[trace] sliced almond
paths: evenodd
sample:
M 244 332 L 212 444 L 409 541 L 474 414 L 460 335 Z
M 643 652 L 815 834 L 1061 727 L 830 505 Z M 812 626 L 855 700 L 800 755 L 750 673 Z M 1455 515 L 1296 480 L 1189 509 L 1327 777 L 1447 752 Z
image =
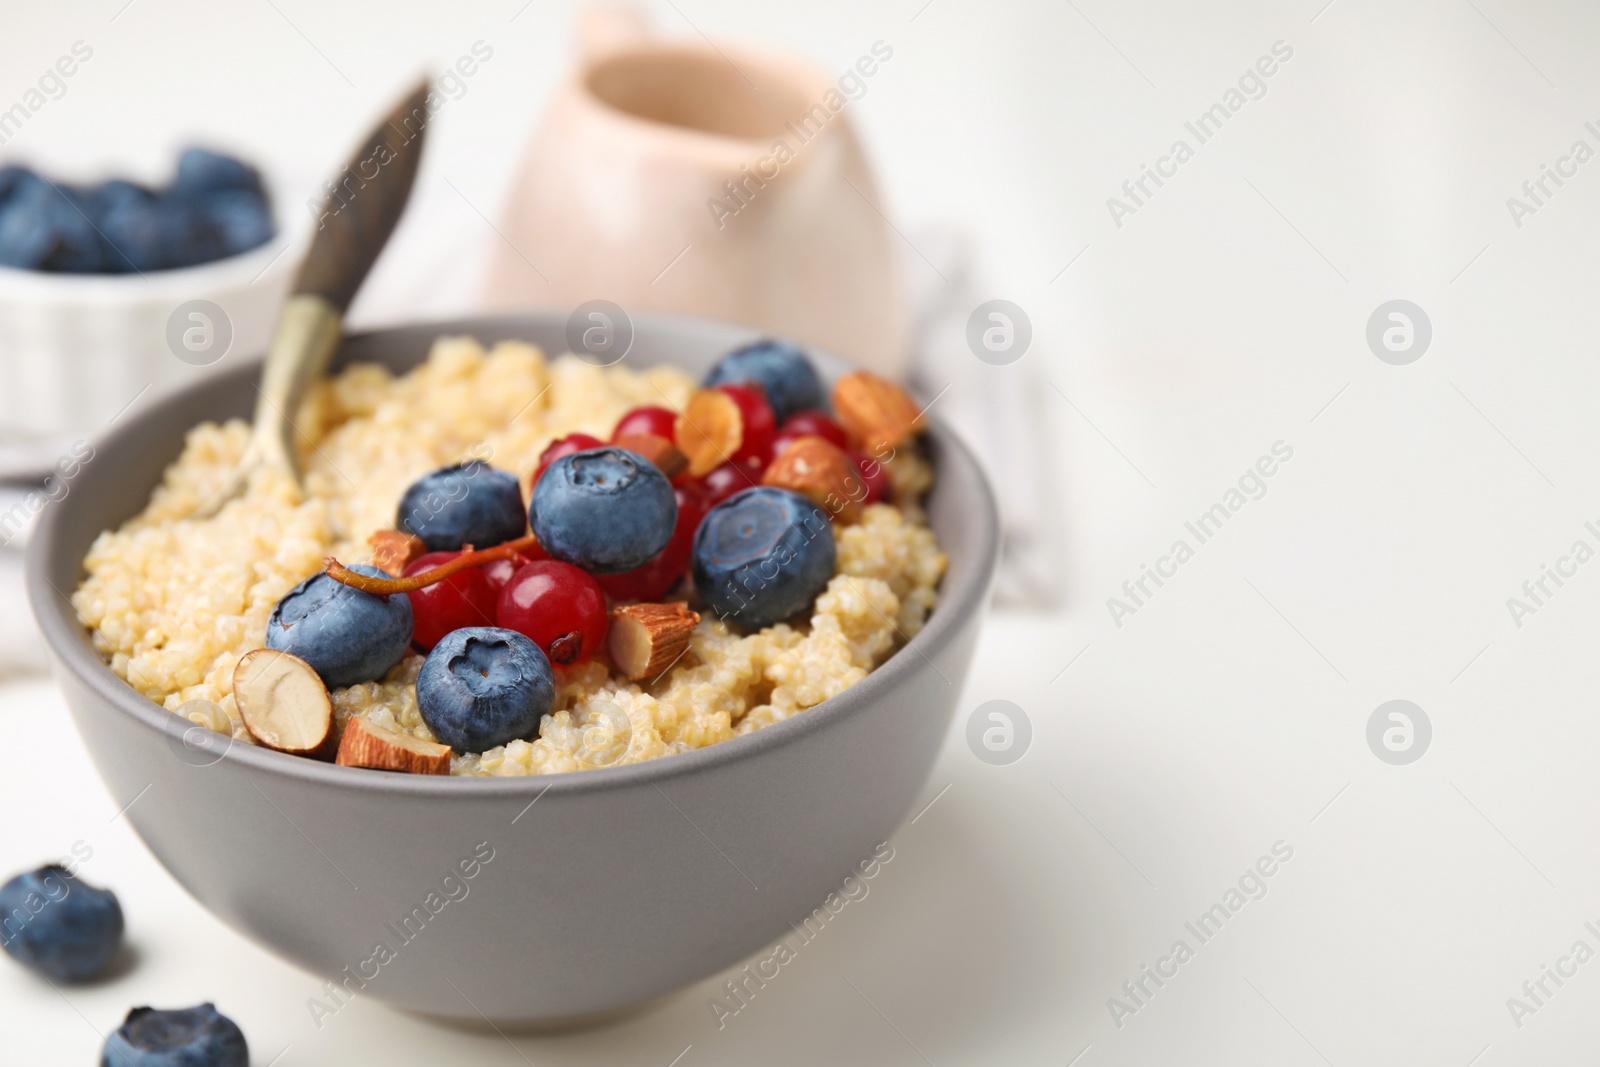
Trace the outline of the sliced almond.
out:
M 699 614 L 688 609 L 686 602 L 663 603 L 642 603 L 620 606 L 613 609 L 608 634 L 608 647 L 614 664 L 629 680 L 640 680 L 653 677 L 665 671 L 683 655 L 700 618 Z
M 911 435 L 925 428 L 925 420 L 918 405 L 908 392 L 895 383 L 866 371 L 856 371 L 841 377 L 835 384 L 832 395 L 833 404 L 838 420 L 851 436 L 874 452 L 896 447 Z
M 388 729 L 360 718 L 352 717 L 348 722 L 339 746 L 336 761 L 337 765 L 420 774 L 447 775 L 450 768 L 451 747 L 431 742 Z
M 372 549 L 372 565 L 392 576 L 401 576 L 409 565 L 427 551 L 423 541 L 414 535 L 398 530 L 378 530 L 369 537 L 368 542 Z
M 240 658 L 233 675 L 234 699 L 247 730 L 262 746 L 291 754 L 325 759 L 333 754 L 333 710 L 328 691 L 314 669 L 306 661 L 287 653 L 270 649 L 257 649 Z
M 675 477 L 689 465 L 689 458 L 673 441 L 656 434 L 625 434 L 617 437 L 612 444 L 645 457 L 669 479 Z
M 688 469 L 691 476 L 700 477 L 733 458 L 743 443 L 743 416 L 736 402 L 725 392 L 715 389 L 702 389 L 693 394 L 674 425 L 675 444 L 688 458 Z
M 848 524 L 859 520 L 866 486 L 850 457 L 835 444 L 819 436 L 804 436 L 793 441 L 767 467 L 762 478 L 762 484 L 790 489 L 803 495 L 824 508 L 832 519 Z

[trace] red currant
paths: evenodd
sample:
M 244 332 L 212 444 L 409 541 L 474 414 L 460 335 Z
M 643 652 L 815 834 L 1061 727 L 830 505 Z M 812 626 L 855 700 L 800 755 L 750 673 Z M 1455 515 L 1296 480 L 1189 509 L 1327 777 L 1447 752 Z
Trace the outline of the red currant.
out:
M 549 558 L 541 547 L 536 546 L 519 553 L 515 558 L 494 560 L 480 567 L 497 598 L 500 592 L 511 579 L 517 570 L 528 563 Z
M 849 448 L 846 432 L 833 420 L 822 412 L 814 410 L 804 410 L 793 415 L 778 428 L 772 447 L 771 454 L 774 458 L 782 453 L 787 444 L 800 437 L 807 436 L 820 436 L 841 448 Z
M 864 505 L 881 502 L 885 499 L 889 486 L 887 472 L 880 462 L 858 451 L 851 450 L 850 454 L 866 488 L 866 497 L 860 502 Z
M 674 440 L 677 412 L 662 406 L 643 406 L 631 410 L 625 414 L 617 424 L 612 434 L 612 443 L 624 435 L 650 434 L 663 437 L 670 441 Z
M 413 642 L 420 650 L 429 650 L 449 633 L 457 629 L 495 625 L 497 596 L 498 590 L 490 584 L 483 568 L 469 567 L 432 585 L 404 594 L 410 598 L 414 619 Z M 412 562 L 404 572 L 407 577 L 435 567 L 458 557 L 458 551 L 427 553 Z
M 739 409 L 742 421 L 742 440 L 732 459 L 764 461 L 769 454 L 776 431 L 775 417 L 762 389 L 750 383 L 738 384 L 727 383 L 714 387 L 732 398 Z
M 706 474 L 702 480 L 702 485 L 708 510 L 741 490 L 760 485 L 764 466 L 753 463 L 736 461 L 723 464 Z
M 673 486 L 677 505 L 677 519 L 672 538 L 664 549 L 648 562 L 633 570 L 614 575 L 600 576 L 598 580 L 606 592 L 616 600 L 656 601 L 676 587 L 687 569 L 696 532 L 709 507 L 704 489 L 691 483 Z
M 538 465 L 529 485 L 535 485 L 548 467 L 557 460 L 567 455 L 593 448 L 601 447 L 606 443 L 590 435 L 582 433 L 573 433 L 555 440 L 541 453 Z
M 555 665 L 569 665 L 594 655 L 605 642 L 608 620 L 605 594 L 595 577 L 573 565 L 555 560 L 539 560 L 520 567 L 500 593 L 496 614 L 499 626 L 520 632 L 540 646 Z

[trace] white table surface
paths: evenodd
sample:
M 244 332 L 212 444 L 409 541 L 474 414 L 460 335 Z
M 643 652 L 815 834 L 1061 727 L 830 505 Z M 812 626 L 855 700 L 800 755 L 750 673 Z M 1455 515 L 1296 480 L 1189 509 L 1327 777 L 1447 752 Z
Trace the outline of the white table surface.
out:
M 1600 162 L 1590 162 L 1517 227 L 1505 202 L 1600 123 L 1600 8 L 1478 0 L 1116 5 L 1105 1 L 771 5 L 678 0 L 653 9 L 667 30 L 780 42 L 840 69 L 880 37 L 897 53 L 852 112 L 872 147 L 901 228 L 956 219 L 977 234 L 995 293 L 1029 310 L 1035 350 L 1007 373 L 1036 373 L 1058 491 L 1048 531 L 1064 561 L 1066 598 L 1055 613 L 998 615 L 990 622 L 922 816 L 893 837 L 897 857 L 815 945 L 720 1032 L 706 1006 L 715 978 L 617 1027 L 559 1037 L 459 1033 L 360 1002 L 316 1030 L 304 1005 L 318 983 L 243 941 L 186 898 L 138 843 L 91 771 L 48 681 L 0 686 L 0 870 L 18 869 L 89 844 L 83 876 L 120 892 L 139 961 L 119 977 L 60 995 L 14 967 L 0 967 L 0 1060 L 92 1063 L 100 1036 L 131 1004 L 215 1001 L 246 1028 L 258 1063 L 741 1063 L 1493 1065 L 1580 1062 L 1599 1037 L 1600 963 L 1588 962 L 1518 1025 L 1506 1003 L 1600 923 L 1595 700 L 1600 564 L 1586 564 L 1518 627 L 1506 602 L 1600 521 L 1600 373 L 1593 328 Z M 164 0 L 106 0 L 93 8 L 10 11 L 0 46 L 0 107 L 77 38 L 93 39 L 96 57 L 0 157 L 155 168 L 181 137 L 204 133 L 303 174 L 323 171 L 406 77 L 492 39 L 497 59 L 441 123 L 416 207 L 357 309 L 371 323 L 470 309 L 477 264 L 493 235 L 444 178 L 487 209 L 500 201 L 523 135 L 563 68 L 571 5 L 512 1 L 444 6 L 265 2 L 226 6 Z M 1279 39 L 1294 58 L 1120 228 L 1105 202 L 1167 147 Z M 1121 627 L 1105 605 L 1280 440 L 1294 456 Z M 1032 748 L 1010 767 L 981 763 L 964 742 L 965 714 L 991 698 L 1015 701 L 1033 722 Z M 1434 340 L 1419 362 L 1390 366 L 1367 349 L 1365 323 L 1378 304 L 1400 297 L 1426 309 Z M 1423 707 L 1434 729 L 1420 761 L 1394 767 L 1368 749 L 1365 725 L 1378 704 L 1402 697 Z M 1207 944 L 1185 930 L 1280 840 L 1294 854 Z M 1119 1029 L 1106 1002 L 1183 937 L 1195 954 Z

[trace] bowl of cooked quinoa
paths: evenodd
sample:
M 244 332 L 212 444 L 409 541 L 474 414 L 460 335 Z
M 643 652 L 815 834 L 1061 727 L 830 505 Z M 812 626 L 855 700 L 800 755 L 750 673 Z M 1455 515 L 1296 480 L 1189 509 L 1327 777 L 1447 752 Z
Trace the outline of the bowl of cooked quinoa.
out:
M 279 471 L 258 471 L 244 493 L 208 518 L 195 513 L 225 485 L 246 446 L 258 364 L 243 365 L 163 401 L 95 444 L 63 499 L 46 509 L 29 553 L 29 590 L 79 733 L 112 793 L 153 852 L 194 896 L 230 925 L 310 972 L 307 1010 L 319 1024 L 357 995 L 440 1017 L 560 1022 L 609 1017 L 750 956 L 822 906 L 846 875 L 878 863 L 925 782 L 959 697 L 996 560 L 997 522 L 992 495 L 970 454 L 935 418 L 916 413 L 917 434 L 877 434 L 837 401 L 858 372 L 818 352 L 809 355 L 832 394 L 863 493 L 824 494 L 808 457 L 836 454 L 814 434 L 834 432 L 820 411 L 774 446 L 798 450 L 783 463 L 753 458 L 735 474 L 823 507 L 832 548 L 800 611 L 761 626 L 724 609 L 682 564 L 635 604 L 647 578 L 598 574 L 611 643 L 542 642 L 545 607 L 482 619 L 524 632 L 552 682 L 533 727 L 464 742 L 430 712 L 429 663 L 453 645 L 424 633 L 431 600 L 402 592 L 416 607 L 417 636 L 351 682 L 269 649 L 271 625 L 306 584 L 344 563 L 375 562 L 378 583 L 416 572 L 378 557 L 410 532 L 404 507 L 432 477 L 473 464 L 516 477 L 524 503 L 572 441 L 579 460 L 652 438 L 622 433 L 656 418 L 678 494 L 729 492 L 669 445 L 674 412 L 682 448 L 696 463 L 707 419 L 751 402 L 737 386 L 711 385 L 727 355 L 760 340 L 738 326 L 667 316 L 639 318 L 627 358 L 605 367 L 566 352 L 567 314 L 554 312 L 413 326 L 352 336 L 297 414 L 304 488 Z M 327 701 L 327 735 L 300 751 L 263 726 L 249 665 L 274 654 L 293 660 Z M 624 623 L 648 640 L 656 617 L 668 614 L 673 656 L 630 671 L 640 638 L 617 643 Z

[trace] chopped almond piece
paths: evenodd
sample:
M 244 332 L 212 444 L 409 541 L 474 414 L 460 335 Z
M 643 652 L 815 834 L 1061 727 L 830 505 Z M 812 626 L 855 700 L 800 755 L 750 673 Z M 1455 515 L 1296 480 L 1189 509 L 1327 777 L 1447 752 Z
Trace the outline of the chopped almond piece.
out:
M 314 669 L 302 659 L 284 652 L 264 648 L 252 651 L 240 659 L 233 674 L 233 692 L 242 720 L 252 736 L 265 747 L 295 755 L 324 759 L 333 754 L 333 711 L 328 691 Z
M 422 540 L 414 535 L 398 530 L 378 530 L 369 537 L 368 542 L 372 549 L 372 565 L 390 575 L 397 577 L 403 574 L 407 566 L 426 552 L 426 547 Z
M 823 507 L 833 519 L 848 524 L 860 520 L 862 500 L 866 494 L 866 486 L 850 457 L 836 445 L 821 436 L 806 436 L 793 440 L 763 473 L 762 484 L 794 490 Z
M 689 464 L 689 457 L 672 441 L 658 434 L 620 434 L 612 444 L 640 455 L 648 460 L 670 479 L 682 472 Z
M 856 371 L 841 377 L 834 386 L 832 400 L 838 420 L 852 437 L 873 452 L 895 448 L 908 437 L 925 429 L 925 418 L 913 397 L 899 385 L 866 371 Z
M 613 608 L 608 636 L 609 651 L 614 664 L 629 680 L 641 680 L 656 676 L 670 668 L 684 653 L 700 618 L 699 614 L 689 609 L 684 601 L 666 604 L 638 603 Z
M 743 444 L 744 436 L 743 416 L 735 400 L 719 389 L 701 389 L 693 395 L 676 421 L 674 432 L 676 445 L 688 458 L 688 469 L 691 476 L 700 477 L 733 458 Z
M 409 735 L 393 731 L 363 719 L 354 717 L 349 720 L 339 746 L 336 761 L 337 765 L 420 774 L 444 775 L 449 774 L 451 751 L 450 746 L 425 741 Z

